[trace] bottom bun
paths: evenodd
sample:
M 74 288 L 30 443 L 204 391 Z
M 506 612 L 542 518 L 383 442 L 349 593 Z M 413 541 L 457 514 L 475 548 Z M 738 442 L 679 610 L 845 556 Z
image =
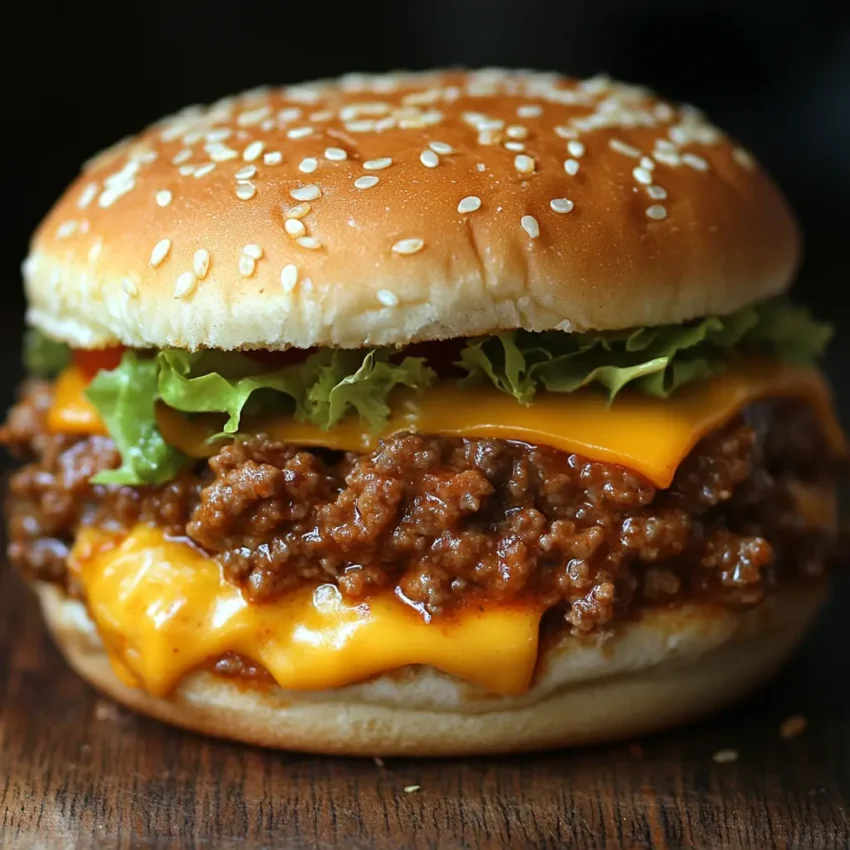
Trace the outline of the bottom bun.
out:
M 622 624 L 608 641 L 591 643 L 566 636 L 543 653 L 530 692 L 519 697 L 499 696 L 428 667 L 410 667 L 331 691 L 307 693 L 241 683 L 202 670 L 188 675 L 166 699 L 124 685 L 116 676 L 84 606 L 47 584 L 37 587 L 47 624 L 68 662 L 87 681 L 122 704 L 163 721 L 208 735 L 274 748 L 351 755 L 450 755 L 511 752 L 616 740 L 691 721 L 731 703 L 764 682 L 791 653 L 826 596 L 826 582 L 786 582 L 757 608 L 740 611 L 697 603 L 646 612 L 639 620 Z

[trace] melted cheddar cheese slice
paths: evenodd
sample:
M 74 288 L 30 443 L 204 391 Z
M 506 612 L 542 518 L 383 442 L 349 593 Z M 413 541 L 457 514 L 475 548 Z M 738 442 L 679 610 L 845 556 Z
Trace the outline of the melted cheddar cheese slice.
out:
M 121 541 L 89 528 L 80 533 L 69 563 L 84 588 L 87 607 L 121 679 L 156 695 L 166 695 L 186 673 L 234 652 L 263 666 L 281 687 L 302 692 L 335 688 L 413 664 L 429 665 L 503 695 L 526 692 L 536 663 L 541 610 L 530 606 L 467 608 L 448 618 L 426 622 L 420 613 L 390 593 L 378 595 L 359 605 L 345 602 L 335 584 L 299 590 L 268 603 L 248 603 L 237 588 L 223 578 L 219 565 L 186 542 L 169 540 L 156 528 L 141 524 Z
M 328 430 L 284 416 L 265 416 L 242 422 L 245 433 L 263 432 L 276 439 L 301 445 L 362 452 L 375 446 L 380 437 L 404 430 L 443 436 L 497 438 L 548 446 L 630 468 L 664 489 L 670 485 L 679 464 L 703 436 L 724 424 L 749 403 L 768 398 L 797 398 L 815 407 L 830 442 L 839 454 L 846 451 L 845 440 L 834 413 L 829 388 L 817 370 L 764 359 L 740 361 L 722 374 L 684 387 L 668 399 L 652 398 L 624 390 L 610 406 L 602 395 L 589 389 L 569 394 L 539 392 L 532 405 L 521 405 L 512 397 L 493 388 L 461 388 L 447 382 L 420 393 L 400 397 L 390 420 L 380 434 L 367 434 L 355 416 Z M 54 403 L 47 424 L 54 432 L 81 433 L 105 433 L 96 411 L 83 396 L 85 377 L 73 366 L 57 380 Z M 219 449 L 208 439 L 221 430 L 223 419 L 217 416 L 187 416 L 160 405 L 157 418 L 165 440 L 193 457 L 209 457 Z

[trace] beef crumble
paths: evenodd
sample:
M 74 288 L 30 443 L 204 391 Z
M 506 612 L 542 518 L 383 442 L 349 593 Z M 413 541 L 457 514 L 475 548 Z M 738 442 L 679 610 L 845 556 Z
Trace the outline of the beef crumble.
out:
M 758 405 L 702 440 L 680 466 L 670 489 L 662 490 L 623 467 L 548 448 L 492 439 L 439 438 L 407 433 L 388 438 L 369 454 L 333 453 L 279 443 L 261 435 L 232 443 L 164 486 L 135 488 L 89 484 L 92 474 L 120 462 L 110 438 L 50 435 L 44 426 L 52 392 L 48 383 L 29 383 L 0 433 L 0 441 L 30 461 L 11 477 L 8 503 L 10 560 L 32 578 L 70 584 L 64 563 L 79 527 L 88 525 L 123 530 L 140 521 L 155 523 L 174 535 L 186 536 L 218 560 L 228 580 L 239 585 L 251 600 L 268 600 L 303 583 L 336 582 L 347 599 L 361 599 L 377 589 L 395 588 L 413 603 L 434 614 L 476 596 L 505 601 L 532 598 L 562 611 L 575 635 L 605 628 L 635 606 L 708 596 L 736 606 L 759 603 L 781 571 L 820 574 L 834 540 L 828 523 L 816 528 L 801 509 L 801 495 L 831 487 L 834 462 L 813 411 L 803 404 Z

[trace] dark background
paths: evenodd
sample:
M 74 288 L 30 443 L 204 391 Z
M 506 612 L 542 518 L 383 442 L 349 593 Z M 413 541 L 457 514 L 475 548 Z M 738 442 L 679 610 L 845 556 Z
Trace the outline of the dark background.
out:
M 118 2 L 18 2 L 3 5 L 3 77 L 14 106 L 7 116 L 13 148 L 3 180 L 14 182 L 3 211 L 2 308 L 20 305 L 19 267 L 29 234 L 86 157 L 166 113 L 192 102 L 209 102 L 226 93 L 266 83 L 288 83 L 355 70 L 373 71 L 458 64 L 521 66 L 588 76 L 599 71 L 654 87 L 667 96 L 693 102 L 755 151 L 786 190 L 802 219 L 809 251 L 799 296 L 819 307 L 834 308 L 832 296 L 848 278 L 837 258 L 850 227 L 850 0 L 416 0 L 266 2 L 165 0 Z

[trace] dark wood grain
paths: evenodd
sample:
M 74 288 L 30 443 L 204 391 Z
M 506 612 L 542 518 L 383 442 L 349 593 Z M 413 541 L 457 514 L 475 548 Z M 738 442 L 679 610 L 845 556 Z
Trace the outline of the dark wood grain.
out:
M 273 753 L 204 739 L 135 716 L 100 697 L 67 669 L 43 630 L 32 597 L 10 570 L 3 568 L 0 577 L 0 848 L 333 847 L 362 848 L 560 847 L 581 848 L 842 848 L 850 841 L 850 636 L 847 629 L 848 588 L 841 588 L 802 652 L 768 688 L 737 708 L 699 725 L 629 744 L 513 758 L 432 761 L 388 760 L 383 763 Z M 810 727 L 795 740 L 783 740 L 778 725 L 793 712 L 807 715 Z M 711 755 L 724 747 L 740 751 L 737 763 L 715 764 Z

